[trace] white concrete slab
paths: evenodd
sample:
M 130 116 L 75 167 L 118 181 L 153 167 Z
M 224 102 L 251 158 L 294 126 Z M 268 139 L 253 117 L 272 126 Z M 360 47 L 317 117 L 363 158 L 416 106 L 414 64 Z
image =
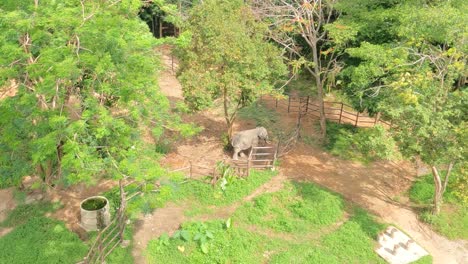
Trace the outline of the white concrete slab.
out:
M 414 241 L 404 233 L 393 226 L 389 226 L 384 232 L 380 234 L 378 238 L 379 246 L 375 251 L 384 259 L 391 264 L 407 264 L 415 261 L 424 256 L 428 255 L 428 252 L 426 251 Z

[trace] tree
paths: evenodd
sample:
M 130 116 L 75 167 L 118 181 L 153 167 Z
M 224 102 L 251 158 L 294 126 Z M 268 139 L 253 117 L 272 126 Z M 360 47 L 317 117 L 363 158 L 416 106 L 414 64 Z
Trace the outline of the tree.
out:
M 283 63 L 281 53 L 275 46 L 267 42 L 264 38 L 265 27 L 256 21 L 250 9 L 239 0 L 232 1 L 224 0 L 207 0 L 193 8 L 186 30 L 192 34 L 190 44 L 181 52 L 182 61 L 180 71 L 180 79 L 182 83 L 185 100 L 192 109 L 198 110 L 210 106 L 217 99 L 222 100 L 228 136 L 232 136 L 232 126 L 239 109 L 255 100 L 259 95 L 273 92 L 273 82 L 284 74 L 286 69 Z
M 467 72 L 467 57 L 466 26 L 468 22 L 463 14 L 467 12 L 467 5 L 462 2 L 448 2 L 423 5 L 416 1 L 401 5 L 394 5 L 392 12 L 400 14 L 399 21 L 395 23 L 396 39 L 387 43 L 375 43 L 361 42 L 360 47 L 347 49 L 347 53 L 360 63 L 349 67 L 345 71 L 348 87 L 352 87 L 355 97 L 372 111 L 381 111 L 393 121 L 392 132 L 402 152 L 410 157 L 418 156 L 431 167 L 435 189 L 433 214 L 439 214 L 444 194 L 452 169 L 456 163 L 465 163 L 468 155 L 466 135 L 467 131 L 467 108 L 468 92 L 465 84 L 460 85 L 460 80 L 466 80 Z M 441 168 L 445 169 L 445 175 L 441 176 Z
M 279 44 L 294 56 L 293 64 L 297 66 L 302 66 L 314 77 L 319 106 L 321 133 L 324 138 L 326 134 L 326 119 L 324 109 L 324 87 L 327 81 L 331 81 L 337 69 L 337 59 L 342 50 L 340 46 L 346 43 L 348 38 L 352 37 L 353 34 L 343 34 L 341 25 L 332 23 L 339 15 L 334 9 L 335 0 L 282 0 L 278 1 L 274 0 L 252 0 L 253 9 L 258 16 L 270 24 L 270 38 Z
M 144 23 L 137 16 L 141 1 L 129 0 L 111 2 L 103 1 L 75 1 L 71 0 L 57 1 L 21 1 L 7 0 L 0 3 L 0 91 L 11 90 L 13 95 L 0 100 L 0 173 L 2 186 L 17 184 L 22 176 L 29 174 L 39 175 L 49 186 L 58 183 L 92 182 L 101 176 L 114 176 L 155 177 L 162 172 L 150 155 L 156 154 L 148 148 L 147 156 L 140 138 L 142 127 L 151 127 L 156 138 L 164 132 L 162 126 L 170 118 L 167 113 L 168 103 L 166 98 L 158 92 L 155 76 L 158 62 L 153 51 L 153 39 Z

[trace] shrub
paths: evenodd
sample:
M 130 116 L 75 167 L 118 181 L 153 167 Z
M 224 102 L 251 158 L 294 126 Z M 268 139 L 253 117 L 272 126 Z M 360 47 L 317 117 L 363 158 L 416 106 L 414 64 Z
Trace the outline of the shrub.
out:
M 466 177 L 462 168 L 458 167 L 453 171 L 446 190 L 444 194 L 444 202 L 440 215 L 433 215 L 429 207 L 433 202 L 434 188 L 434 183 L 431 174 L 422 176 L 414 182 L 409 191 L 409 196 L 412 201 L 420 205 L 424 205 L 428 207 L 424 210 L 421 211 L 421 219 L 425 222 L 431 224 L 434 229 L 449 238 L 454 239 L 460 238 L 463 239 L 468 239 L 468 211 L 464 197 L 459 191 L 466 192 L 466 190 L 460 190 L 460 182 Z M 444 175 L 444 170 L 440 173 Z
M 397 158 L 399 156 L 395 142 L 392 137 L 389 136 L 387 132 L 383 127 L 378 125 L 371 128 L 355 128 L 354 126 L 347 124 L 338 124 L 330 122 L 327 125 L 327 133 L 328 139 L 325 147 L 333 154 L 342 158 L 357 160 L 368 162 L 378 160 L 391 160 Z

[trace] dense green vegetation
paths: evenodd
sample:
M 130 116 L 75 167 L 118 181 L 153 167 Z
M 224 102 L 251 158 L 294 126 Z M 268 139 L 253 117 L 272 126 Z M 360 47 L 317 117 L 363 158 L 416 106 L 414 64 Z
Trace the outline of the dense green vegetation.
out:
M 265 40 L 266 26 L 258 22 L 250 8 L 239 0 L 208 0 L 193 8 L 186 28 L 191 34 L 191 42 L 180 51 L 181 58 L 180 77 L 183 88 L 185 101 L 193 109 L 202 109 L 212 105 L 214 100 L 219 99 L 223 102 L 224 116 L 227 126 L 227 132 L 230 139 L 233 123 L 236 118 L 238 110 L 256 100 L 259 95 L 271 93 L 273 89 L 273 83 L 287 72 L 281 56 L 281 51 Z
M 366 163 L 378 160 L 390 160 L 397 159 L 399 155 L 395 141 L 383 127 L 378 125 L 371 128 L 357 128 L 352 125 L 329 122 L 327 126 L 327 141 L 325 147 L 331 153 L 342 158 L 360 161 Z
M 159 61 L 153 49 L 155 42 L 144 23 L 137 16 L 141 1 L 126 0 L 113 4 L 100 1 L 86 1 L 81 5 L 72 0 L 62 1 L 38 1 L 20 2 L 7 0 L 0 3 L 0 80 L 0 88 L 4 91 L 14 90 L 16 95 L 0 99 L 0 145 L 2 150 L 0 154 L 0 187 L 17 185 L 23 175 L 37 174 L 48 184 L 71 184 L 82 181 L 91 183 L 102 177 L 121 177 L 122 173 L 134 177 L 155 177 L 158 165 L 154 161 L 157 157 L 153 146 L 142 142 L 141 135 L 143 130 L 150 131 L 153 138 L 158 141 L 164 133 L 163 125 L 174 130 L 185 130 L 179 124 L 180 118 L 167 114 L 168 100 L 159 93 L 156 77 Z
M 82 182 L 93 184 L 104 178 L 132 178 L 139 182 L 126 187 L 128 192 L 143 191 L 128 203 L 127 214 L 132 223 L 141 216 L 172 202 L 185 207 L 185 216 L 215 215 L 220 208 L 234 212 L 229 219 L 187 222 L 171 237 L 164 235 L 148 244 L 148 258 L 151 262 L 190 263 L 266 262 L 273 263 L 384 263 L 373 251 L 376 236 L 384 227 L 365 211 L 347 202 L 340 196 L 309 183 L 286 182 L 280 191 L 262 194 L 250 200 L 245 198 L 277 174 L 270 171 L 254 171 L 246 178 L 237 177 L 224 162 L 217 165 L 223 177 L 212 186 L 208 177 L 195 180 L 167 172 L 158 162 L 179 139 L 194 136 L 203 129 L 181 121 L 183 116 L 210 107 L 220 107 L 228 132 L 219 136 L 228 147 L 233 125 L 238 116 L 268 128 L 272 139 L 283 140 L 289 133 L 276 112 L 257 102 L 260 95 L 293 92 L 309 96 L 319 104 L 321 138 L 302 138 L 306 142 L 318 143 L 333 155 L 366 163 L 378 160 L 419 159 L 430 167 L 432 173 L 417 180 L 408 192 L 422 220 L 431 224 L 435 230 L 452 239 L 468 239 L 468 175 L 466 168 L 468 153 L 467 62 L 468 2 L 463 0 L 441 1 L 417 0 L 263 0 L 145 1 L 135 0 L 101 1 L 52 0 L 30 1 L 2 0 L 0 4 L 0 180 L 0 188 L 19 186 L 24 175 L 38 176 L 41 180 L 30 189 L 48 191 Z M 62 205 L 46 201 L 25 205 L 23 193 L 17 192 L 20 202 L 0 225 L 13 231 L 0 238 L 0 263 L 77 263 L 97 236 L 82 241 L 61 222 L 46 217 Z M 351 126 L 326 122 L 323 105 L 325 92 L 352 104 L 355 109 L 380 116 L 392 123 L 391 127 L 356 128 Z M 157 78 L 161 65 L 155 48 L 162 43 L 173 44 L 180 61 L 178 77 L 182 83 L 185 101 L 171 104 L 159 90 Z M 148 24 L 154 33 L 156 18 L 177 25 L 179 34 L 171 39 L 155 40 L 149 32 Z M 118 247 L 105 262 L 111 263 L 133 263 L 131 242 L 127 248 Z M 114 215 L 119 205 L 119 188 L 105 192 Z M 134 226 L 128 225 L 124 238 L 132 240 Z M 283 86 L 288 70 L 291 83 Z M 431 256 L 416 263 L 432 263 Z
M 169 263 L 200 263 L 215 262 L 219 263 L 230 262 L 257 263 L 261 260 L 277 263 L 291 262 L 295 263 L 308 262 L 312 260 L 316 263 L 342 263 L 346 262 L 371 263 L 384 263 L 373 251 L 373 240 L 384 227 L 363 211 L 357 208 L 351 210 L 351 218 L 342 223 L 344 215 L 344 202 L 340 197 L 309 183 L 288 183 L 282 191 L 261 195 L 240 207 L 230 219 L 216 220 L 205 222 L 188 222 L 182 225 L 181 229 L 172 237 L 165 235 L 156 240 L 151 241 L 148 247 L 148 260 L 152 263 L 158 261 Z

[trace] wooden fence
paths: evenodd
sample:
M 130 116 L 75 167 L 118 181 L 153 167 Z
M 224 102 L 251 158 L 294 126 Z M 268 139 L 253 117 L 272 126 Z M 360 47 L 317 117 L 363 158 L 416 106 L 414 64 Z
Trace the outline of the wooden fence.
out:
M 356 127 L 372 127 L 379 124 L 389 127 L 392 123 L 382 120 L 378 114 L 376 116 L 372 117 L 365 113 L 359 113 L 350 106 L 341 102 L 324 102 L 324 107 L 325 115 L 327 120 L 343 124 L 350 124 Z M 269 96 L 262 96 L 259 101 L 266 103 L 268 107 L 273 107 L 276 109 L 281 109 L 290 113 L 296 113 L 303 117 L 314 119 L 320 119 L 319 104 L 309 96 L 299 96 L 287 95 L 286 99 L 280 99 Z
M 124 188 L 130 185 L 136 183 L 132 181 L 124 185 L 122 180 L 119 181 L 120 193 L 120 205 L 115 216 L 108 226 L 99 232 L 93 244 L 89 250 L 87 256 L 79 263 L 89 264 L 100 263 L 104 263 L 109 254 L 119 245 L 124 241 L 124 233 L 127 219 L 125 213 L 127 202 L 134 197 L 142 193 L 138 189 L 143 183 L 137 186 L 137 191 L 131 195 L 127 192 L 125 192 Z
M 266 169 L 268 168 L 273 169 L 278 156 L 279 142 L 275 145 L 259 146 L 252 148 L 247 159 L 241 159 L 237 160 L 229 159 L 222 160 L 224 164 L 228 165 L 237 172 L 239 176 L 249 176 L 250 169 Z M 212 176 L 211 184 L 214 185 L 221 176 L 222 178 L 221 172 L 218 171 L 217 165 L 213 165 L 209 167 L 195 164 L 190 160 L 186 166 L 172 170 L 168 172 L 185 172 L 188 174 L 187 178 L 196 180 L 195 176 Z

